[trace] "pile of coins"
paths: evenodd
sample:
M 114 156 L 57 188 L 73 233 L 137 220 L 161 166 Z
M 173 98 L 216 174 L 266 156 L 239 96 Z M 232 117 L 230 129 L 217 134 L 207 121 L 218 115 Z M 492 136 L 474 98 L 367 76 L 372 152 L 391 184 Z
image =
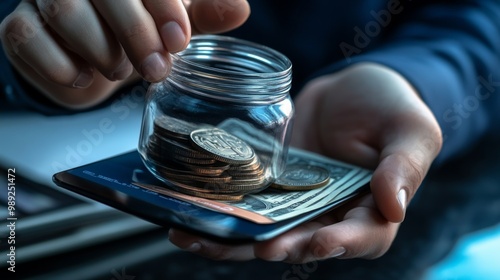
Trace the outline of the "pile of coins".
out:
M 290 191 L 304 191 L 311 190 L 323 187 L 328 184 L 330 180 L 330 176 L 329 171 L 324 168 L 318 166 L 301 164 L 291 164 L 287 165 L 285 171 L 275 180 L 271 186 L 275 189 Z
M 239 138 L 219 128 L 207 125 L 198 125 L 175 118 L 163 115 L 155 118 L 154 123 L 153 133 L 149 138 L 146 151 L 149 160 L 155 170 L 173 190 L 186 194 L 210 199 L 238 201 L 242 199 L 245 194 L 258 192 L 267 187 L 270 183 L 266 178 L 265 169 L 259 157 L 251 146 Z

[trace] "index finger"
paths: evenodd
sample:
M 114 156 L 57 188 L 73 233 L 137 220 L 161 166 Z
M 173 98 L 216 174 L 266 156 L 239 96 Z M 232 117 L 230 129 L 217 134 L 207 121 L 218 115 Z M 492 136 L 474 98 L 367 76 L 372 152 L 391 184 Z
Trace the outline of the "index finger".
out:
M 194 0 L 190 1 L 187 1 L 189 18 L 191 19 L 192 32 L 197 34 L 204 33 L 222 33 L 236 28 L 243 24 L 246 21 L 250 14 L 250 7 L 247 0 Z
M 120 1 L 110 0 L 101 0 L 97 1 L 93 1 L 93 4 L 110 27 L 125 51 L 129 59 L 139 74 L 147 80 L 151 82 L 156 82 L 161 80 L 167 76 L 170 66 L 169 48 L 176 49 L 187 44 L 187 36 L 183 33 L 190 29 L 187 14 L 184 6 L 180 0 L 170 1 L 148 0 L 143 2 L 139 0 L 124 0 Z M 159 28 L 162 23 L 156 23 L 153 14 L 158 17 L 162 13 L 162 21 L 168 21 Z M 163 33 L 166 42 L 165 44 L 160 33 Z

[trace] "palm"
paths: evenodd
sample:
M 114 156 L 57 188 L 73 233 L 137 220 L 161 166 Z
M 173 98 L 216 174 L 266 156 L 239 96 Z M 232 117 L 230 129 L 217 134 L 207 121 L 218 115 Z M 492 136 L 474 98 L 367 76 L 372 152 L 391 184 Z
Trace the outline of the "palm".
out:
M 371 193 L 300 226 L 272 240 L 243 247 L 231 247 L 218 244 L 176 231 L 171 236 L 171 240 L 182 248 L 195 241 L 204 244 L 197 253 L 211 258 L 242 260 L 256 257 L 268 260 L 279 260 L 291 262 L 303 262 L 336 256 L 345 248 L 344 258 L 375 258 L 387 251 L 404 216 L 407 204 L 419 186 L 426 172 L 441 146 L 440 129 L 432 114 L 405 79 L 390 69 L 375 64 L 360 64 L 345 69 L 341 72 L 316 79 L 308 84 L 296 100 L 296 112 L 292 145 L 347 162 L 375 169 L 370 185 Z
M 387 80 L 394 78 L 384 76 L 380 77 L 374 76 L 363 78 L 354 71 L 341 77 L 334 75 L 324 77 L 305 88 L 296 101 L 297 110 L 292 145 L 324 154 L 328 156 L 366 167 L 375 168 L 379 161 L 380 154 L 386 143 L 385 137 L 391 130 L 405 126 L 420 126 L 426 112 L 425 106 L 416 95 L 403 93 L 398 84 Z M 424 120 L 426 127 L 431 125 L 430 121 Z

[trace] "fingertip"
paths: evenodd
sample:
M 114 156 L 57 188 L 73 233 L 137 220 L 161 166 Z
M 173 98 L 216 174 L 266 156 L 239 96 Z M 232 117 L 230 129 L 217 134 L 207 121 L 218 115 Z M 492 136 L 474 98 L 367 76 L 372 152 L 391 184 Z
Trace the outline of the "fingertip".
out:
M 371 182 L 371 191 L 378 209 L 379 209 L 382 215 L 390 222 L 399 223 L 403 221 L 404 219 L 409 194 L 406 185 L 405 178 L 398 172 L 400 171 L 399 166 L 394 166 L 393 162 L 386 158 L 380 164 L 373 174 Z
M 173 233 L 174 229 L 169 229 L 167 235 L 169 240 L 172 241 L 172 239 L 175 239 L 175 233 L 174 231 Z
M 332 234 L 331 230 L 327 230 L 323 229 L 318 231 L 311 240 L 310 247 L 313 256 L 312 257 L 317 260 L 323 260 L 338 257 L 344 255 L 346 252 L 345 246 L 343 246 L 338 238 L 335 238 L 342 235 L 342 231 L 341 228 L 333 224 L 330 228 L 338 228 L 337 235 Z
M 407 200 L 408 194 L 406 189 L 404 188 L 403 188 L 398 191 L 397 198 L 400 205 L 401 209 L 403 213 L 403 219 L 404 217 L 404 216 L 407 204 Z
M 311 239 L 308 252 L 311 252 L 312 256 L 315 260 L 323 260 L 333 258 L 338 258 L 342 259 L 355 258 L 373 259 L 381 256 L 388 250 L 396 234 L 398 228 L 398 224 L 389 222 L 382 217 L 370 198 L 362 207 L 352 208 L 345 216 L 343 221 L 322 228 L 315 233 Z
M 288 258 L 288 254 L 285 248 L 277 243 L 275 239 L 271 240 L 262 242 L 255 245 L 254 248 L 254 253 L 257 258 L 268 261 L 283 261 L 287 259 Z
M 133 67 L 131 63 L 127 57 L 125 57 L 122 61 L 110 75 L 109 78 L 112 82 L 113 81 L 123 80 L 129 77 L 133 72 Z
M 176 246 L 180 249 L 189 252 L 193 253 L 200 252 L 202 249 L 202 243 L 189 234 L 181 232 L 175 229 L 170 229 L 168 232 L 168 238 L 171 243 Z
M 339 258 L 346 255 L 347 250 L 344 246 L 337 242 L 332 242 L 332 244 L 324 244 L 326 243 L 319 241 L 321 242 L 314 242 L 312 246 L 312 258 L 314 258 L 314 260 L 324 260 L 334 258 Z
M 94 78 L 93 75 L 93 69 L 84 67 L 80 71 L 72 86 L 75 88 L 88 88 L 92 83 Z
M 186 234 L 184 234 L 175 229 L 171 228 L 168 232 L 168 237 L 169 241 L 178 247 L 182 249 L 189 246 L 189 244 L 193 243 L 190 239 L 186 238 Z M 183 237 L 184 235 L 184 239 Z
M 340 246 L 339 247 L 335 247 L 335 248 L 329 251 L 323 250 L 323 252 L 317 251 L 319 252 L 315 252 L 315 257 L 319 260 L 324 260 L 334 258 L 340 258 L 345 255 L 347 251 L 346 250 L 344 247 Z
M 247 0 L 223 0 L 215 1 L 201 0 L 199 1 L 195 1 L 191 4 L 189 14 L 190 12 L 191 21 L 193 29 L 200 33 L 222 33 L 236 28 L 242 25 L 247 20 L 250 15 L 250 6 Z
M 178 52 L 182 50 L 186 47 L 187 43 L 186 36 L 182 28 L 178 23 L 174 21 L 170 21 L 163 25 L 160 29 L 161 36 L 164 44 L 169 52 L 172 53 Z
M 140 68 L 140 72 L 144 79 L 150 82 L 158 82 L 164 79 L 168 75 L 170 71 L 170 67 L 165 58 L 159 53 L 155 52 L 146 57 L 143 62 Z

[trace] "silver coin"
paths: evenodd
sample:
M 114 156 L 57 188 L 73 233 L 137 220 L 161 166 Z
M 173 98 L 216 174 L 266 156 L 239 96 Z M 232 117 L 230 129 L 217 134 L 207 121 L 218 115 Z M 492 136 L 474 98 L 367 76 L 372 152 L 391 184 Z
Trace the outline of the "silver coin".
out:
M 239 138 L 221 129 L 213 128 L 205 129 L 207 128 L 203 128 L 192 131 L 190 135 L 190 139 L 195 147 L 200 150 L 209 153 L 216 159 L 223 162 L 234 164 L 244 164 L 252 162 L 256 155 L 252 147 Z
M 188 140 L 191 132 L 197 128 L 196 124 L 172 117 L 164 115 L 156 117 L 154 121 L 155 127 L 159 128 L 161 132 L 167 136 Z
M 311 165 L 295 164 L 287 165 L 285 170 L 283 173 L 272 185 L 273 188 L 294 191 L 315 189 L 324 186 L 328 183 L 330 178 L 329 171 L 324 168 L 317 166 Z
M 237 172 L 255 171 L 261 168 L 261 162 L 258 155 L 256 153 L 256 155 L 252 161 L 248 163 L 244 164 L 235 164 L 231 165 L 230 170 Z

